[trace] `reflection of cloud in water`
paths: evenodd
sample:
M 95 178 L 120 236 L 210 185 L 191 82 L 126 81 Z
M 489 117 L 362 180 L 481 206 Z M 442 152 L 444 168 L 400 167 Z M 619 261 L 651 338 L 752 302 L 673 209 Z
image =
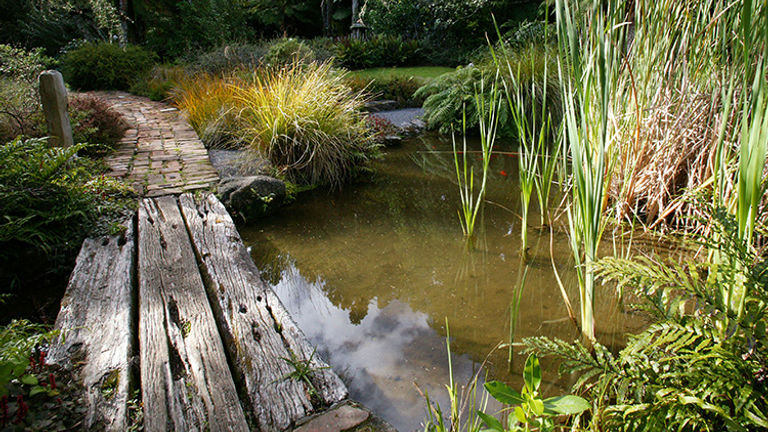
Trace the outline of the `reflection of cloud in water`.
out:
M 375 299 L 368 304 L 366 315 L 355 325 L 350 318 L 350 313 L 334 305 L 325 295 L 323 280 L 312 282 L 305 279 L 293 263 L 284 269 L 274 290 L 299 326 L 319 352 L 347 382 L 351 397 L 363 403 L 402 432 L 421 430 L 420 423 L 425 413 L 425 405 L 413 383 L 429 393 L 431 398 L 449 411 L 444 386 L 448 381 L 448 370 L 445 352 L 445 340 L 430 327 L 427 314 L 413 311 L 408 305 L 394 300 L 380 309 Z M 479 366 L 467 356 L 453 356 L 454 375 L 457 383 L 466 383 Z

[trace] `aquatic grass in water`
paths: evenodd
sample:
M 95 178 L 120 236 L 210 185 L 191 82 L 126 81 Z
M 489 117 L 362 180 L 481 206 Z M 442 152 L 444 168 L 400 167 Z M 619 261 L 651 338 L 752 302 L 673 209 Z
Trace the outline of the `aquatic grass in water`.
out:
M 593 266 L 597 258 L 598 248 L 605 227 L 604 208 L 607 198 L 610 164 L 608 151 L 611 143 L 609 124 L 613 115 L 612 106 L 617 73 L 621 63 L 620 48 L 624 42 L 623 9 L 613 3 L 604 10 L 596 0 L 585 8 L 568 0 L 557 0 L 556 7 L 558 26 L 558 36 L 561 52 L 567 60 L 560 62 L 559 68 L 564 98 L 564 139 L 570 154 L 572 175 L 571 200 L 567 211 L 571 246 L 577 270 L 579 284 L 581 331 L 586 343 L 590 344 L 595 340 L 594 329 L 594 298 L 595 278 Z M 593 24 L 585 30 L 577 25 L 573 15 L 579 15 Z
M 501 100 L 498 94 L 496 84 L 494 84 L 491 91 L 490 103 L 486 103 L 482 86 L 475 98 L 476 108 L 482 114 L 480 124 L 480 140 L 482 159 L 482 178 L 479 191 L 475 197 L 474 178 L 475 180 L 474 169 L 468 161 L 467 154 L 466 125 L 466 114 L 463 119 L 463 126 L 462 151 L 457 150 L 455 135 L 452 135 L 452 140 L 455 170 L 460 193 L 461 207 L 458 213 L 464 236 L 469 239 L 473 238 L 477 218 L 485 196 L 489 167 L 497 132 L 498 116 Z

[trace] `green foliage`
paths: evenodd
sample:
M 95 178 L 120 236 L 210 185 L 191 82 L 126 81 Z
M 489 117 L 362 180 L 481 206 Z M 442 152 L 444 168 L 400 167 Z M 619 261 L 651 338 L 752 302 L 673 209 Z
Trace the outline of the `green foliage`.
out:
M 485 33 L 493 34 L 494 27 L 492 17 L 496 16 L 500 23 L 514 22 L 522 18 L 533 18 L 536 12 L 535 8 L 536 2 L 525 2 L 502 0 L 446 0 L 442 1 L 422 0 L 367 0 L 362 15 L 362 19 L 376 35 L 400 37 L 421 41 L 423 59 L 429 64 L 455 65 L 469 62 L 469 55 L 477 48 L 486 45 Z
M 296 62 L 307 63 L 315 60 L 315 54 L 305 43 L 297 39 L 290 38 L 273 41 L 270 45 L 268 51 L 263 60 L 264 65 L 272 67 L 281 67 Z
M 694 431 L 703 430 L 764 430 L 768 425 L 768 390 L 764 384 L 768 374 L 764 364 L 768 353 L 766 326 L 768 319 L 768 261 L 740 238 L 738 221 L 721 208 L 714 213 L 713 234 L 700 240 L 709 248 L 718 250 L 726 259 L 716 263 L 690 261 L 682 264 L 672 260 L 659 262 L 644 258 L 632 260 L 613 258 L 603 259 L 595 265 L 596 273 L 608 281 L 614 281 L 640 299 L 642 308 L 655 321 L 647 330 L 629 337 L 626 347 L 616 355 L 598 343 L 591 352 L 581 344 L 538 338 L 524 340 L 528 346 L 543 355 L 554 355 L 562 358 L 561 371 L 580 375 L 573 390 L 589 394 L 597 405 L 593 422 L 601 429 L 643 431 L 670 430 Z M 744 312 L 740 317 L 732 311 L 727 296 L 728 286 L 745 285 L 747 295 Z
M 8 396 L 13 382 L 29 386 L 29 394 L 33 395 L 40 392 L 50 390 L 40 386 L 36 377 L 28 372 L 32 355 L 34 349 L 52 341 L 57 334 L 48 330 L 43 326 L 24 321 L 18 321 L 14 320 L 8 325 L 0 329 L 0 397 Z
M 121 47 L 116 44 L 106 43 L 87 43 L 67 53 L 62 60 L 62 71 L 67 82 L 73 87 L 84 90 L 97 89 L 108 89 L 127 90 L 131 85 L 136 77 L 141 76 L 152 68 L 156 60 L 155 54 L 140 47 L 134 46 Z
M 0 44 L 0 76 L 7 78 L 22 80 L 28 82 L 36 82 L 39 73 L 56 63 L 52 58 L 46 56 L 41 48 L 37 48 L 27 51 L 7 45 Z
M 108 0 L 2 0 L 0 4 L 0 9 L 4 12 L 0 18 L 0 42 L 29 49 L 42 48 L 47 55 L 55 56 L 75 41 L 90 40 L 124 40 L 117 8 Z
M 532 352 L 526 360 L 523 376 L 524 384 L 522 391 L 518 392 L 504 383 L 497 381 L 486 382 L 484 386 L 490 395 L 499 402 L 505 405 L 509 405 L 511 413 L 507 417 L 507 426 L 503 425 L 498 419 L 483 412 L 478 412 L 489 431 L 498 432 L 556 431 L 556 424 L 553 417 L 560 415 L 578 415 L 590 409 L 590 405 L 585 399 L 573 395 L 557 396 L 543 399 L 539 393 L 542 376 L 538 357 Z
M 136 80 L 130 89 L 131 93 L 147 97 L 155 101 L 162 101 L 168 99 L 175 87 L 186 78 L 186 73 L 184 69 L 178 66 L 171 66 L 157 65 L 142 77 Z
M 50 331 L 46 327 L 23 320 L 14 320 L 0 329 L 0 427 L 4 431 L 14 431 L 73 430 L 82 424 L 86 409 L 85 405 L 79 397 L 81 390 L 72 378 L 71 373 L 46 363 L 45 348 L 58 336 L 58 332 Z
M 517 89 L 521 94 L 512 101 L 517 105 L 522 104 L 528 114 L 527 120 L 531 129 L 538 130 L 547 117 L 551 118 L 552 128 L 556 128 L 561 118 L 561 93 L 557 77 L 556 55 L 549 53 L 550 48 L 538 43 L 512 47 L 499 43 L 490 51 L 487 47 L 484 54 L 476 59 L 477 63 L 457 68 L 454 72 L 441 75 L 417 91 L 416 96 L 424 98 L 425 119 L 428 127 L 446 133 L 461 124 L 465 105 L 468 129 L 476 130 L 480 116 L 468 103 L 474 96 L 475 91 L 481 87 L 489 89 L 491 80 L 500 79 L 503 85 L 500 91 L 503 98 L 508 99 L 507 91 Z M 513 122 L 509 104 L 505 104 L 499 113 L 500 127 L 500 135 L 507 137 L 516 137 L 519 133 Z M 541 115 L 542 109 L 546 110 L 546 117 Z M 495 53 L 496 61 L 491 53 Z
M 262 35 L 269 37 L 276 35 L 296 34 L 306 36 L 319 33 L 321 22 L 319 2 L 311 0 L 245 0 L 245 4 L 248 12 L 255 20 Z
M 423 103 L 423 99 L 413 95 L 423 84 L 425 80 L 412 77 L 402 77 L 396 76 L 373 79 L 359 78 L 352 76 L 345 77 L 345 84 L 355 91 L 364 91 L 370 94 L 374 99 L 389 100 L 395 101 L 399 107 L 403 108 L 410 107 L 420 107 Z
M 143 22 L 146 27 L 145 41 L 148 48 L 161 55 L 164 60 L 179 58 L 190 53 L 205 50 L 231 42 L 247 40 L 253 33 L 247 24 L 247 10 L 244 2 L 224 0 L 197 0 L 179 1 L 163 0 L 154 2 L 140 2 L 140 10 L 136 11 L 137 19 Z M 134 9 L 138 6 L 134 2 Z
M 418 40 L 405 40 L 398 36 L 383 36 L 364 40 L 348 38 L 339 41 L 336 47 L 336 57 L 339 64 L 350 69 L 361 69 L 388 66 L 406 66 L 416 64 L 420 59 L 420 50 Z
M 479 370 L 460 392 L 453 378 L 450 342 L 450 332 L 446 338 L 450 383 L 446 385 L 451 406 L 447 425 L 439 404 L 432 405 L 428 394 L 423 395 L 426 400 L 428 416 L 424 428 L 425 432 L 551 432 L 557 430 L 565 430 L 567 425 L 567 416 L 580 415 L 592 407 L 584 398 L 572 395 L 557 396 L 543 399 L 538 391 L 543 380 L 538 358 L 534 353 L 529 355 L 526 361 L 523 374 L 524 384 L 520 392 L 499 381 L 491 381 L 484 384 L 485 393 L 478 395 Z M 494 398 L 501 406 L 497 414 L 504 414 L 503 421 L 498 420 L 495 414 L 490 414 L 486 411 L 488 404 L 489 396 Z
M 442 133 L 446 134 L 461 127 L 466 116 L 466 125 L 468 129 L 474 130 L 479 126 L 482 116 L 486 114 L 478 111 L 474 102 L 475 94 L 481 89 L 491 89 L 496 76 L 495 72 L 485 70 L 473 65 L 459 67 L 455 72 L 442 75 L 419 89 L 414 96 L 418 98 L 424 98 L 425 122 L 430 129 L 437 129 Z M 508 135 L 509 107 L 505 104 L 500 108 L 498 115 L 501 135 Z M 489 99 L 489 94 L 481 94 L 482 98 Z M 501 97 L 505 97 L 503 89 L 499 89 Z M 485 106 L 491 106 L 487 102 Z
M 120 182 L 102 177 L 94 177 L 94 166 L 88 159 L 75 157 L 86 145 L 77 145 L 67 148 L 50 148 L 44 139 L 16 140 L 0 147 L 0 199 L 3 203 L 0 213 L 0 254 L 6 263 L 10 263 L 12 258 L 23 254 L 25 249 L 30 247 L 46 253 L 76 250 L 87 233 L 97 228 L 101 216 L 116 218 L 133 202 L 131 189 Z

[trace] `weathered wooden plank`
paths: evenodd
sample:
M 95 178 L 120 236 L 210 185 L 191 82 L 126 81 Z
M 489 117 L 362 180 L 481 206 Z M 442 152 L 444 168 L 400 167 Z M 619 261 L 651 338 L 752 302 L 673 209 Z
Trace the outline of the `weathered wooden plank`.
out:
M 285 430 L 297 420 L 315 411 L 315 405 L 329 405 L 346 398 L 347 389 L 335 373 L 314 353 L 312 348 L 271 289 L 265 284 L 242 241 L 230 216 L 220 201 L 211 194 L 196 201 L 191 194 L 180 196 L 180 206 L 190 232 L 206 283 L 206 288 L 234 367 L 244 387 L 261 430 Z M 291 358 L 292 351 L 300 362 L 312 358 L 311 365 L 315 370 L 311 377 L 317 395 L 313 397 L 304 383 L 285 377 L 295 370 L 284 358 Z
M 133 353 L 133 307 L 135 240 L 132 220 L 123 236 L 108 236 L 84 240 L 65 294 L 55 326 L 61 333 L 60 337 L 51 347 L 48 357 L 49 362 L 76 369 L 75 375 L 84 387 L 86 408 L 85 428 L 112 431 L 125 431 L 128 425 L 127 402 L 131 385 L 131 361 Z
M 186 228 L 175 197 L 168 196 L 143 200 L 139 208 L 138 235 L 139 335 L 141 375 L 145 431 L 181 430 L 246 431 L 248 427 L 225 356 L 224 350 L 204 288 Z

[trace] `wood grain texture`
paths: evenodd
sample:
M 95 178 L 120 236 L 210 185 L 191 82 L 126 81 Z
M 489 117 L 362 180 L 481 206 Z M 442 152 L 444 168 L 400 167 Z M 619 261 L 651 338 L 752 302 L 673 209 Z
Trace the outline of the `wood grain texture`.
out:
M 128 425 L 127 406 L 131 384 L 131 364 L 133 349 L 133 307 L 135 240 L 133 220 L 123 236 L 109 236 L 86 239 L 82 246 L 68 284 L 54 329 L 61 332 L 58 340 L 52 344 L 47 358 L 50 363 L 75 369 L 75 377 L 81 382 L 85 392 L 86 414 L 84 428 L 112 431 L 124 431 Z
M 139 339 L 141 375 L 145 430 L 149 432 L 171 430 L 247 431 L 248 427 L 244 415 L 227 362 L 222 344 L 205 291 L 186 228 L 175 197 L 168 196 L 155 199 L 144 199 L 139 207 L 138 230 Z
M 316 355 L 312 356 L 313 349 L 271 289 L 263 281 L 223 204 L 214 195 L 208 195 L 196 201 L 192 195 L 184 194 L 179 200 L 201 267 L 210 300 L 236 373 L 248 396 L 248 401 L 261 431 L 284 430 L 293 425 L 295 421 L 315 411 L 319 407 L 314 405 L 327 406 L 344 399 L 348 391 L 335 373 Z M 310 396 L 310 389 L 301 382 L 286 378 L 294 369 L 284 358 L 291 358 L 291 351 L 303 362 L 312 357 L 312 366 L 315 370 L 311 378 L 317 394 L 314 398 Z

